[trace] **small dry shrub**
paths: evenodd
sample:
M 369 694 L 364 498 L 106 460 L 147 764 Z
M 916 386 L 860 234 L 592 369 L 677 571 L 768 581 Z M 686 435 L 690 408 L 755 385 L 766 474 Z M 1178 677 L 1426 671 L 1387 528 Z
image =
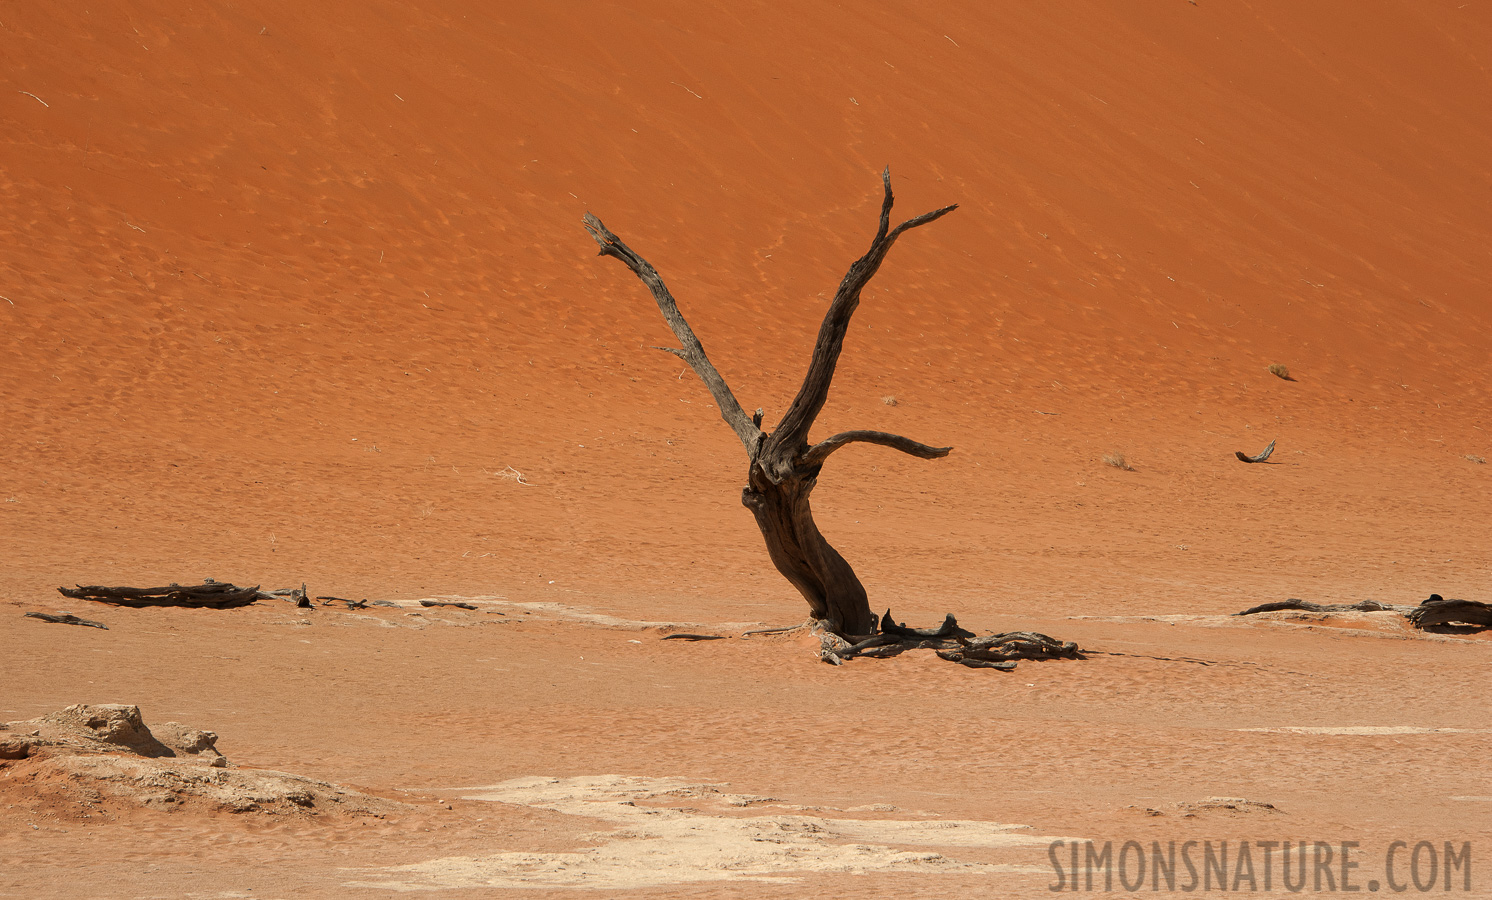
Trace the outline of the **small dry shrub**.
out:
M 1279 363 L 1269 364 L 1267 368 L 1269 372 L 1284 380 L 1294 380 L 1291 375 L 1287 366 Z
M 893 395 L 889 395 L 881 398 L 884 404 L 890 406 L 898 406 L 898 399 Z
M 1128 463 L 1123 454 L 1117 451 L 1110 451 L 1103 454 L 1102 460 L 1106 464 L 1125 471 L 1133 471 L 1133 467 Z
M 1485 464 L 1486 461 L 1484 457 L 1479 456 L 1472 454 L 1467 454 L 1464 458 L 1472 462 L 1479 464 Z

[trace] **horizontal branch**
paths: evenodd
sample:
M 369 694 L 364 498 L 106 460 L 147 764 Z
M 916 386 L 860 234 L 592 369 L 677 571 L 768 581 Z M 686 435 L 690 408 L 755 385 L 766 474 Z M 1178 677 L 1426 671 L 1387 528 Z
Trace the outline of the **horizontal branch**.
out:
M 733 395 L 726 382 L 708 358 L 700 342 L 680 311 L 675 300 L 654 267 L 628 247 L 593 214 L 586 213 L 583 218 L 584 226 L 600 247 L 600 255 L 618 258 L 649 288 L 666 322 L 682 345 L 682 349 L 658 348 L 680 357 L 693 369 L 709 389 L 724 420 L 735 431 L 752 459 L 756 458 L 762 435 L 761 430 L 752 422 Z
M 924 459 L 942 458 L 948 455 L 953 447 L 932 447 L 903 436 L 873 430 L 857 430 L 837 434 L 810 447 L 800 458 L 801 464 L 806 466 L 821 465 L 832 452 L 850 443 L 861 442 L 882 445 Z

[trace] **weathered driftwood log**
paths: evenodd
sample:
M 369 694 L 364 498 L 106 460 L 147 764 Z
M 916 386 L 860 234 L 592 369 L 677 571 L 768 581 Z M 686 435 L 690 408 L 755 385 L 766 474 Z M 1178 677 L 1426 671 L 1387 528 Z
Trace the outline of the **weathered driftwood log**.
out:
M 469 603 L 456 601 L 447 601 L 425 600 L 423 599 L 419 601 L 422 607 L 455 607 L 463 609 L 472 610 L 478 609 L 477 605 Z
M 1319 604 L 1295 598 L 1286 600 L 1265 603 L 1234 614 L 1236 616 L 1242 616 L 1270 612 L 1290 610 L 1321 613 L 1358 611 L 1362 612 L 1389 611 L 1405 613 L 1414 607 L 1397 606 L 1367 599 L 1354 604 Z
M 1431 626 L 1463 625 L 1485 628 L 1492 627 L 1492 606 L 1484 602 L 1444 598 L 1438 594 L 1433 595 L 1405 614 L 1417 628 L 1423 629 Z
M 1240 460 L 1246 463 L 1257 463 L 1266 461 L 1274 451 L 1276 442 L 1273 439 L 1270 443 L 1262 452 L 1255 456 L 1250 456 L 1240 451 L 1235 451 L 1235 456 Z
M 360 609 L 367 608 L 369 601 L 365 599 L 356 601 L 345 598 L 330 596 L 318 596 L 315 600 L 322 601 L 322 605 L 329 605 L 334 602 L 342 602 L 346 604 L 348 609 Z
M 959 626 L 953 615 L 948 615 L 942 625 L 935 629 L 914 629 L 896 623 L 889 609 L 881 621 L 880 633 L 864 637 L 852 642 L 826 629 L 819 632 L 821 642 L 820 659 L 836 666 L 855 657 L 885 658 L 898 655 L 909 650 L 932 649 L 940 658 L 973 668 L 1014 669 L 1018 659 L 1082 659 L 1082 651 L 1075 643 L 1057 640 L 1043 634 L 1032 632 L 1005 632 L 979 637 Z
M 49 614 L 38 612 L 28 612 L 23 615 L 47 622 L 85 626 L 108 630 L 108 626 L 100 622 L 84 619 L 69 613 Z
M 1367 600 L 1352 604 L 1318 604 L 1294 598 L 1261 604 L 1233 615 L 1240 616 L 1279 611 L 1298 611 L 1319 613 L 1388 611 L 1402 614 L 1416 627 L 1421 629 L 1446 626 L 1492 627 L 1492 606 L 1484 602 L 1444 598 L 1438 594 L 1433 594 L 1417 606 L 1394 605 L 1372 600 Z
M 306 584 L 302 583 L 301 588 L 289 589 L 280 589 L 268 591 L 258 591 L 258 599 L 285 599 L 294 604 L 298 608 L 313 609 L 315 608 L 309 598 Z M 209 579 L 209 584 L 213 580 Z
M 59 592 L 67 597 L 138 608 L 160 606 L 227 609 L 252 604 L 260 595 L 259 586 L 241 588 L 229 583 L 210 581 L 200 585 L 185 586 L 173 584 L 164 587 L 146 588 L 92 586 L 78 586 L 74 589 L 59 587 Z

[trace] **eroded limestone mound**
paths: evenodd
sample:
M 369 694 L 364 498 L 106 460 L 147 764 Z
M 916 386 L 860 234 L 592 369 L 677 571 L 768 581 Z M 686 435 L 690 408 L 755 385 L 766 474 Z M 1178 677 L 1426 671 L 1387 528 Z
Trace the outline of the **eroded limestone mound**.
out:
M 226 766 L 226 760 L 215 747 L 217 736 L 211 732 L 191 729 L 173 722 L 164 723 L 153 729 L 145 726 L 138 706 L 118 704 L 78 704 L 32 720 L 0 724 L 0 760 L 18 760 L 39 756 L 120 753 L 149 758 L 179 758 L 217 767 Z
M 383 815 L 408 807 L 404 804 L 367 795 L 347 788 L 283 772 L 236 768 L 216 749 L 217 735 L 170 722 L 148 728 L 137 706 L 114 704 L 80 704 L 31 720 L 0 724 L 0 796 L 24 807 L 49 810 L 64 817 L 107 818 L 122 808 L 197 809 L 238 813 Z

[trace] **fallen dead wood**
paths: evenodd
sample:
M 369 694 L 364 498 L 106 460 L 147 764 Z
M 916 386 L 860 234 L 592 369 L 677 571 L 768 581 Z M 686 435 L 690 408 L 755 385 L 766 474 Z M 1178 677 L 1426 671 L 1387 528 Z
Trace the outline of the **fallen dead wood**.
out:
M 879 622 L 879 633 L 861 637 L 854 643 L 826 630 L 819 632 L 821 644 L 820 659 L 837 666 L 854 657 L 885 658 L 898 655 L 909 650 L 933 649 L 939 658 L 972 668 L 1015 669 L 1017 660 L 1083 659 L 1083 652 L 1074 642 L 1057 640 L 1041 633 L 1019 631 L 993 634 L 981 637 L 959 626 L 954 616 L 948 615 L 940 627 L 933 629 L 915 629 L 896 623 L 889 609 Z
M 425 600 L 423 599 L 419 601 L 422 606 L 427 607 L 453 607 L 470 610 L 477 610 L 478 606 L 470 603 L 454 601 L 447 601 Z
M 1235 456 L 1240 460 L 1246 463 L 1258 463 L 1266 461 L 1274 451 L 1276 442 L 1273 439 L 1270 443 L 1262 452 L 1255 456 L 1250 456 L 1240 451 L 1235 451 Z
M 944 622 L 937 629 L 913 629 L 897 623 L 892 619 L 890 608 L 881 619 L 879 627 L 882 634 L 895 636 L 903 638 L 931 638 L 950 637 L 961 634 L 966 637 L 971 637 L 975 634 L 960 628 L 954 616 L 950 614 L 946 615 Z
M 315 609 L 314 605 L 310 601 L 306 584 L 302 583 L 301 587 L 296 589 L 281 589 L 258 592 L 258 597 L 264 599 L 285 599 L 295 604 L 296 608 Z
M 200 585 L 183 586 L 174 583 L 164 587 L 146 588 L 87 586 L 78 585 L 73 589 L 58 587 L 59 592 L 67 597 L 136 608 L 163 606 L 224 609 L 240 607 L 254 603 L 261 595 L 259 586 L 243 588 L 224 582 L 209 581 Z
M 1288 600 L 1265 603 L 1234 614 L 1236 616 L 1243 616 L 1261 613 L 1281 611 L 1300 611 L 1321 613 L 1358 611 L 1363 612 L 1388 611 L 1405 613 L 1414 607 L 1396 606 L 1372 600 L 1367 600 L 1352 604 L 1319 604 L 1294 598 Z
M 1484 602 L 1444 598 L 1438 594 L 1433 594 L 1416 606 L 1395 605 L 1367 599 L 1353 604 L 1319 604 L 1295 598 L 1261 604 L 1235 614 L 1239 616 L 1282 611 L 1295 611 L 1320 613 L 1388 611 L 1403 615 L 1417 628 L 1423 629 L 1464 626 L 1474 628 L 1492 628 L 1492 606 Z
M 46 622 L 77 625 L 85 626 L 108 630 L 108 626 L 100 622 L 84 619 L 68 613 L 50 614 L 38 612 L 27 612 L 24 616 L 38 619 Z
M 1438 594 L 1433 595 L 1406 613 L 1407 618 L 1418 628 L 1461 625 L 1482 628 L 1492 627 L 1492 606 L 1484 602 L 1444 598 Z
M 721 640 L 726 639 L 724 636 L 693 633 L 674 633 L 662 636 L 661 640 L 679 640 L 698 641 Z

